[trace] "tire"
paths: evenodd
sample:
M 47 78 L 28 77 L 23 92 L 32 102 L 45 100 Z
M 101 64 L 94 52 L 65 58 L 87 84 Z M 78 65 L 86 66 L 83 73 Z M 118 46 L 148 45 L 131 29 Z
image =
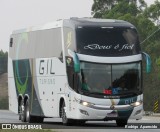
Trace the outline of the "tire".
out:
M 26 122 L 29 122 L 30 120 L 30 111 L 29 104 L 29 100 L 26 101 L 25 110 L 26 118 Z
M 23 121 L 21 122 L 26 122 L 26 120 L 25 107 L 23 101 L 21 100 L 20 104 L 19 108 L 20 107 L 19 120 Z
M 18 107 L 19 120 L 21 120 L 21 101 L 20 104 Z
M 125 125 L 127 125 L 128 120 L 126 119 L 120 119 L 116 120 L 116 122 L 117 126 L 121 127 L 125 127 Z
M 30 115 L 30 109 L 29 104 L 29 100 L 26 101 L 25 109 L 26 121 L 29 123 L 42 123 L 44 119 L 43 117 L 38 116 L 34 116 Z
M 61 112 L 62 121 L 63 125 L 72 125 L 73 121 L 72 123 L 72 120 L 67 118 L 65 107 L 65 102 L 63 102 L 61 109 L 62 114 Z

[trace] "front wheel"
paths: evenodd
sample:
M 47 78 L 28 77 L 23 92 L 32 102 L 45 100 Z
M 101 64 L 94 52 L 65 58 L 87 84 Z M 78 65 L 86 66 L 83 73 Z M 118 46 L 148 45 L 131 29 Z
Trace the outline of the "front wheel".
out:
M 127 125 L 128 120 L 126 119 L 120 119 L 116 120 L 116 122 L 117 126 L 121 127 L 125 127 L 125 125 Z
M 62 121 L 63 125 L 71 125 L 72 124 L 72 120 L 67 118 L 66 112 L 66 108 L 65 103 L 64 101 L 61 108 L 61 110 L 62 114 L 61 112 Z

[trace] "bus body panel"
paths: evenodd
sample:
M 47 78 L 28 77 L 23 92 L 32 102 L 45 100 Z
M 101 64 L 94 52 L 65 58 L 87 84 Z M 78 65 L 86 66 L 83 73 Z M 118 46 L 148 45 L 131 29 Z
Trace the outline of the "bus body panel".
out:
M 99 99 L 85 96 L 81 96 L 80 98 L 80 94 L 78 98 L 78 96 L 71 96 L 74 97 L 73 101 L 71 101 L 72 105 L 70 106 L 72 106 L 70 110 L 68 108 L 67 110 L 68 118 L 77 119 L 95 120 L 97 119 L 100 120 L 108 120 L 112 118 L 114 119 L 119 118 L 136 119 L 140 119 L 142 118 L 143 110 L 143 104 L 142 104 L 139 106 L 135 107 L 131 107 L 127 104 L 131 104 L 129 103 L 134 102 L 142 100 L 142 96 L 144 95 L 141 95 L 133 97 L 121 99 Z M 87 107 L 83 105 L 78 103 L 77 101 L 80 100 L 80 99 L 84 101 L 89 102 L 94 104 L 95 105 L 91 107 Z M 118 112 L 117 113 L 117 115 L 115 118 L 114 115 L 110 117 L 108 116 L 107 118 L 107 114 L 109 114 L 113 112 L 114 111 Z M 80 112 L 81 110 L 85 111 L 89 114 L 87 115 L 86 115 Z M 110 108 L 113 104 L 114 102 L 115 109 L 113 110 Z M 123 102 L 123 105 L 119 105 L 120 102 Z M 121 106 L 121 108 L 118 107 Z
M 18 114 L 18 108 L 17 110 L 18 106 L 18 102 L 16 90 L 15 84 L 15 80 L 13 76 L 13 69 L 12 71 L 13 67 L 12 69 L 13 64 L 12 66 L 12 61 L 10 57 L 8 57 L 8 90 L 9 104 L 9 110 L 10 110 Z
M 132 55 L 120 56 L 100 56 L 81 54 L 77 47 L 76 42 L 77 44 L 76 28 L 82 28 L 86 26 L 95 27 L 99 26 L 100 27 L 115 26 L 116 28 L 120 26 L 123 28 L 134 28 L 134 26 L 128 23 L 123 21 L 107 20 L 101 20 L 97 19 L 93 20 L 88 19 L 74 20 L 61 20 L 54 23 L 50 23 L 42 26 L 43 27 L 35 27 L 18 31 L 14 31 L 11 37 L 13 40 L 13 44 L 10 44 L 9 50 L 8 69 L 9 73 L 8 77 L 9 99 L 9 109 L 15 113 L 19 113 L 20 100 L 25 101 L 29 99 L 31 110 L 31 115 L 46 117 L 60 117 L 60 105 L 61 100 L 64 100 L 66 107 L 66 114 L 69 119 L 101 120 L 106 120 L 122 118 L 127 118 L 139 119 L 142 117 L 143 107 L 143 103 L 136 107 L 130 107 L 130 103 L 134 103 L 137 101 L 143 101 L 143 94 L 139 95 L 120 99 L 116 98 L 99 98 L 84 95 L 77 89 L 70 86 L 69 74 L 73 74 L 67 69 L 70 64 L 72 60 L 72 56 L 68 53 L 68 49 L 77 52 L 80 62 L 86 62 L 98 64 L 119 64 L 135 62 L 140 62 L 142 59 L 142 55 L 136 52 Z M 81 104 L 83 102 L 92 103 L 90 107 Z M 118 117 L 114 117 L 113 111 L 116 112 Z M 116 108 L 122 107 L 123 108 L 120 110 Z

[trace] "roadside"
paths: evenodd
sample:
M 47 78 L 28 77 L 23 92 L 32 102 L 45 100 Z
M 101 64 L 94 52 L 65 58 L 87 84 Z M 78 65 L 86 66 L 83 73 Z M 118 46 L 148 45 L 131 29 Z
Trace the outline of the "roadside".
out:
M 7 80 L 8 74 L 6 73 L 4 73 L 0 75 L 0 109 L 8 109 L 8 84 Z

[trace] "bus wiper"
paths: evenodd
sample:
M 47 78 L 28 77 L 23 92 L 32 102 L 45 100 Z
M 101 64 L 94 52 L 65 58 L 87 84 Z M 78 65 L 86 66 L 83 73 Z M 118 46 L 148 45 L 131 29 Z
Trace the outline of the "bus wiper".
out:
M 138 96 L 138 93 L 134 92 L 127 92 L 120 95 L 124 96 L 122 97 L 127 96 Z
M 138 93 L 132 92 L 128 92 L 130 93 L 126 93 L 129 94 L 134 95 L 138 95 Z
M 87 91 L 86 92 L 82 92 L 88 95 L 90 94 L 103 95 L 104 95 L 104 93 L 100 93 Z

